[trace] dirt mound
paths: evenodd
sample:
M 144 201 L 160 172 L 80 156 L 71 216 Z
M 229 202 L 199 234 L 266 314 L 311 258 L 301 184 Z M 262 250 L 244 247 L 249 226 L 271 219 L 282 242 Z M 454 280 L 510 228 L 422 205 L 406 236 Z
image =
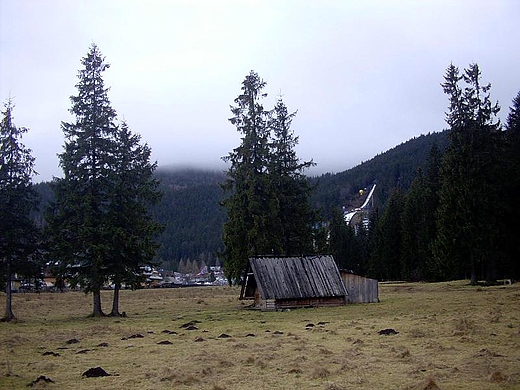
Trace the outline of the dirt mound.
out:
M 58 353 L 56 353 L 52 351 L 47 351 L 42 354 L 44 356 L 51 356 L 58 357 L 61 355 Z
M 187 323 L 181 325 L 180 328 L 184 328 L 188 330 L 193 330 L 197 329 L 196 324 L 198 324 L 201 322 L 197 320 L 194 320 Z
M 391 328 L 388 328 L 386 329 L 381 330 L 377 333 L 380 335 L 397 335 L 399 332 Z
M 165 341 L 161 341 L 156 344 L 160 345 L 170 345 L 174 344 L 172 342 L 168 340 L 163 340 Z
M 41 375 L 27 386 L 31 387 L 41 383 L 55 383 L 53 380 L 43 375 Z
M 112 376 L 105 371 L 105 370 L 100 367 L 94 367 L 96 368 L 90 368 L 81 375 L 89 378 L 96 377 Z
M 171 334 L 176 335 L 177 333 L 178 332 L 167 330 L 169 329 L 165 329 L 161 332 L 164 334 Z

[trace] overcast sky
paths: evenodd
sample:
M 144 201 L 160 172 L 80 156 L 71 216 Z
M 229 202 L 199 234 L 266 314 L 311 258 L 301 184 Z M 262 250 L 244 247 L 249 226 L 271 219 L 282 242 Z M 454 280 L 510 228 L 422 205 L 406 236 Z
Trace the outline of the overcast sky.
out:
M 55 1 L 49 0 L 0 0 L 0 98 L 3 104 L 10 96 L 15 103 L 14 123 L 30 129 L 23 139 L 36 158 L 37 182 L 61 175 L 56 154 L 62 151 L 64 139 L 60 126 L 61 121 L 71 121 L 69 96 L 76 94 L 77 73 L 91 43 L 96 43 L 111 67 L 103 74 L 112 106 L 123 120 L 151 146 L 154 159 L 162 166 L 173 164 L 226 169 L 220 158 L 240 144 L 240 136 L 228 120 L 231 115 L 229 107 L 240 93 L 241 83 L 250 70 L 254 70 L 267 82 L 265 107 L 270 108 L 280 93 L 289 109 L 299 111 L 291 127 L 301 139 L 297 151 L 301 159 L 313 158 L 318 165 L 311 173 L 338 172 L 348 169 L 415 136 L 444 129 L 447 98 L 440 87 L 446 67 L 452 62 L 461 69 L 476 61 L 482 69 L 484 82 L 492 82 L 491 96 L 502 105 L 501 118 L 506 118 L 512 100 L 520 89 L 520 45 L 519 40 L 520 0 L 381 1 L 355 0 L 162 1 L 120 0 Z

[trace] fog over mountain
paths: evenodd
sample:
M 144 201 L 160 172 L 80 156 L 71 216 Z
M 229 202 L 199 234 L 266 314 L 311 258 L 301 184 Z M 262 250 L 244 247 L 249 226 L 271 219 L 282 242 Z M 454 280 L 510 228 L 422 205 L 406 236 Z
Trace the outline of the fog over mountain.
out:
M 64 141 L 60 121 L 71 121 L 69 96 L 76 94 L 77 72 L 91 43 L 96 43 L 111 65 L 104 75 L 113 108 L 150 146 L 159 165 L 184 164 L 217 170 L 226 169 L 220 158 L 240 144 L 240 136 L 229 122 L 229 107 L 240 93 L 241 81 L 253 69 L 267 82 L 265 108 L 271 107 L 281 93 L 290 111 L 298 111 L 292 127 L 301 140 L 297 152 L 303 160 L 313 159 L 317 164 L 310 174 L 340 171 L 356 165 L 410 138 L 445 128 L 444 117 L 448 102 L 440 86 L 446 67 L 452 62 L 462 68 L 476 61 L 483 71 L 483 83 L 493 83 L 491 94 L 503 107 L 502 120 L 520 86 L 520 51 L 516 37 L 520 2 L 515 0 L 407 1 L 315 1 L 311 0 L 263 1 L 159 1 L 135 2 L 126 0 L 75 2 L 25 0 L 0 2 L 0 100 L 14 99 L 14 124 L 30 128 L 23 140 L 36 157 L 37 182 L 61 175 L 56 154 L 61 152 Z

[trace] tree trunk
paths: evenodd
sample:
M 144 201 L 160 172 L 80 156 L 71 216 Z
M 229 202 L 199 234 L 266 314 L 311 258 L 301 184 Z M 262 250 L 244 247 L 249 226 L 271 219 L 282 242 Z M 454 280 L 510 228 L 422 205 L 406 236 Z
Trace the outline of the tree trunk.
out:
M 112 310 L 110 314 L 110 316 L 116 317 L 120 317 L 121 315 L 119 312 L 119 294 L 120 296 L 121 283 L 117 282 L 115 284 L 114 290 L 113 301 Z
M 0 320 L 3 322 L 8 322 L 13 320 L 16 318 L 12 310 L 12 288 L 11 284 L 12 280 L 12 277 L 10 269 L 10 262 L 7 258 L 6 261 L 6 273 L 7 277 L 6 286 L 6 308 L 4 317 Z
M 102 310 L 101 301 L 101 295 L 100 291 L 101 289 L 99 284 L 98 284 L 94 286 L 93 291 L 93 310 L 92 317 L 100 317 L 104 316 L 104 314 Z
M 487 263 L 486 272 L 486 282 L 491 285 L 495 284 L 497 280 L 497 276 L 496 265 L 495 259 L 493 255 L 491 255 L 487 258 L 489 259 Z
M 474 257 L 472 255 L 471 258 L 471 277 L 470 284 L 473 286 L 477 285 L 478 282 L 476 266 Z

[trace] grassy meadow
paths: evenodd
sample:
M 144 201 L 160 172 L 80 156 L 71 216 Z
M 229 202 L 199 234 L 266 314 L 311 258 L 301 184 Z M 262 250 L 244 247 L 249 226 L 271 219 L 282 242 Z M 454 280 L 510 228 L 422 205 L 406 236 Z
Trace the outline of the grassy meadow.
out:
M 238 301 L 239 288 L 215 287 L 121 291 L 121 310 L 126 312 L 127 318 L 89 318 L 92 298 L 80 292 L 28 294 L 14 294 L 13 306 L 18 322 L 0 324 L 0 389 L 23 389 L 42 375 L 54 382 L 37 381 L 31 388 L 82 389 L 301 389 L 520 389 L 520 285 L 488 287 L 472 287 L 461 281 L 435 284 L 380 284 L 380 303 L 351 305 L 341 307 L 300 309 L 281 312 L 261 312 L 248 308 L 249 301 Z M 99 366 L 111 376 L 84 377 L 83 372 Z M 106 290 L 102 295 L 105 311 L 109 311 L 112 293 Z M 393 328 L 398 334 L 380 335 L 379 330 Z M 5 293 L 0 298 L 1 309 L 5 306 Z

